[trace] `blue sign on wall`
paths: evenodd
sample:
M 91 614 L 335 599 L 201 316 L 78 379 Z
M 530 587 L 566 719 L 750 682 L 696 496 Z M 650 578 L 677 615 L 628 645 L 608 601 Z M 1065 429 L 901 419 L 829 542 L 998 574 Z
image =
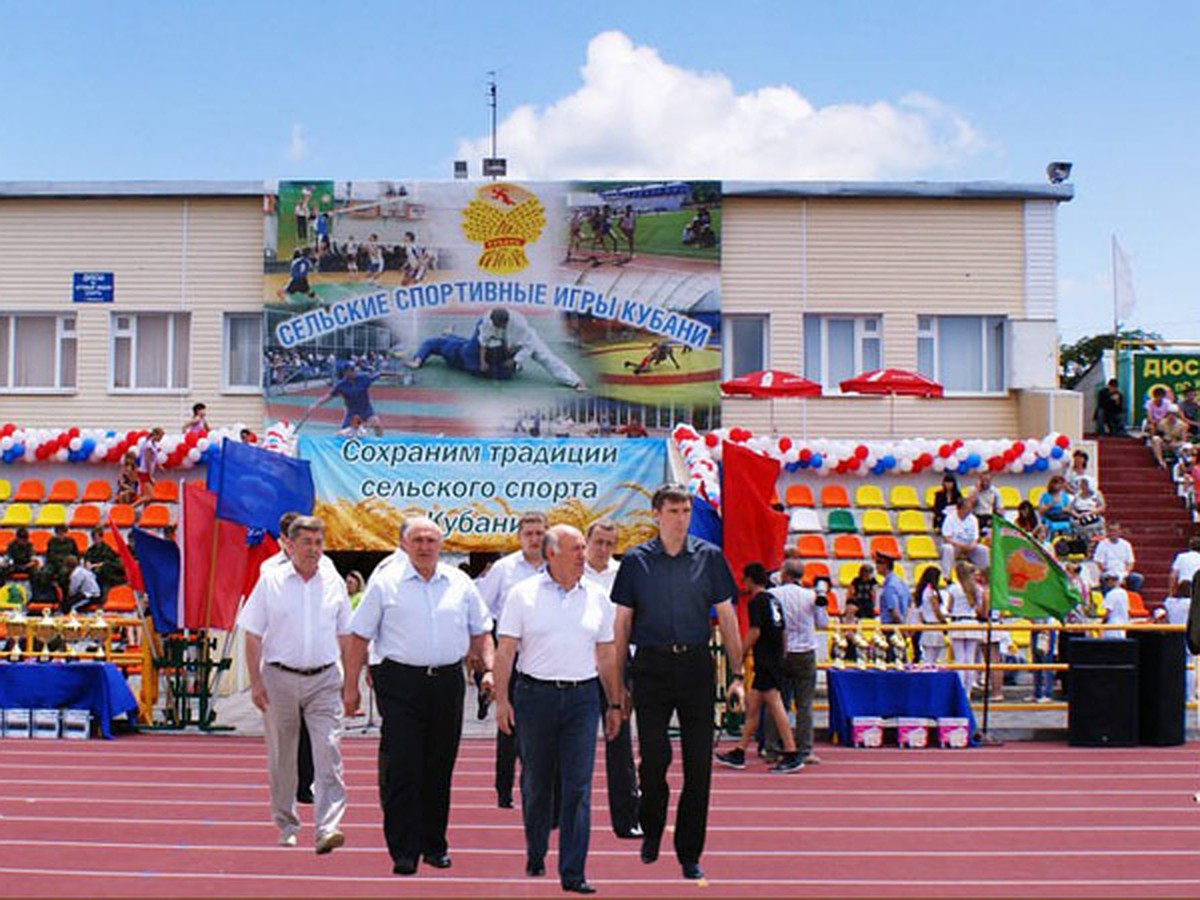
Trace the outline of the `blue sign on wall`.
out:
M 114 299 L 114 274 L 110 272 L 74 272 L 73 277 L 73 302 L 80 303 L 111 303 Z

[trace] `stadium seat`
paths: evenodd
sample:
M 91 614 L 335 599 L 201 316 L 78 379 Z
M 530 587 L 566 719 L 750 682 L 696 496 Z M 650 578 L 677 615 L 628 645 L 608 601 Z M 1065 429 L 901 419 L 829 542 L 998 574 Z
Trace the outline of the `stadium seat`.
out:
M 11 496 L 12 490 L 11 483 L 5 479 L 0 479 L 0 502 L 7 502 Z
M 814 507 L 814 500 L 811 488 L 806 484 L 790 484 L 785 491 L 784 500 L 786 507 Z
M 111 529 L 105 528 L 103 540 L 105 544 L 115 551 L 119 552 L 117 541 L 112 532 Z
M 792 511 L 789 518 L 789 532 L 822 532 L 823 528 L 816 510 L 808 508 L 799 508 Z
M 932 538 L 927 535 L 911 535 L 906 540 L 906 556 L 911 560 L 940 560 L 940 555 Z
M 933 509 L 935 496 L 941 485 L 931 485 L 926 488 L 924 495 L 924 506 L 928 509 Z
M 844 562 L 839 566 L 838 575 L 838 582 L 840 586 L 844 588 L 849 587 L 854 580 L 858 575 L 863 563 L 859 562 Z
M 878 485 L 872 484 L 859 485 L 855 492 L 854 505 L 861 508 L 882 508 L 886 506 L 884 495 L 882 490 Z
M 116 613 L 135 613 L 137 610 L 136 597 L 133 590 L 128 584 L 112 586 L 108 593 L 103 608 L 105 612 Z
M 829 514 L 827 522 L 826 530 L 831 533 L 847 533 L 852 534 L 857 533 L 858 529 L 852 513 L 849 509 L 834 509 Z
M 82 502 L 89 503 L 103 503 L 111 500 L 112 494 L 112 489 L 109 482 L 101 480 L 93 480 L 86 485 L 81 498 Z
M 899 512 L 897 527 L 898 532 L 902 534 L 927 534 L 930 529 L 930 524 L 924 513 L 915 509 L 904 509 Z
M 12 498 L 13 502 L 34 503 L 40 503 L 45 495 L 45 487 L 43 483 L 40 479 L 28 479 L 21 482 Z
M 917 565 L 914 570 L 914 583 L 919 582 L 926 570 L 930 568 L 940 568 L 937 563 L 924 562 Z M 942 583 L 945 583 L 944 573 L 942 576 Z
M 902 555 L 898 542 L 892 535 L 881 535 L 871 538 L 870 543 L 870 554 L 873 559 L 877 554 L 882 553 L 896 559 L 900 559 Z
M 75 542 L 78 552 L 81 556 L 87 551 L 89 544 L 87 535 L 81 531 L 76 530 L 68 532 L 67 536 Z
M 51 527 L 67 524 L 67 514 L 66 507 L 59 503 L 47 503 L 39 508 L 34 524 L 38 526 Z
M 1015 628 L 1008 633 L 1013 643 L 1019 650 L 1029 650 L 1031 639 L 1031 634 L 1029 628 L 1017 629 Z M 1027 625 L 1031 624 L 1027 619 L 1019 618 L 1009 619 L 1008 624 L 1015 626 L 1018 625 Z
M 74 507 L 70 518 L 69 526 L 73 528 L 89 528 L 96 527 L 100 522 L 100 508 L 92 504 L 81 504 Z
M 824 562 L 805 562 L 804 573 L 802 577 L 802 584 L 808 587 L 812 587 L 816 579 L 821 577 L 830 578 L 831 574 L 828 564 Z
M 823 534 L 802 534 L 797 542 L 796 549 L 799 556 L 804 559 L 825 559 L 830 555 Z
M 824 485 L 821 490 L 821 506 L 828 508 L 849 508 L 851 505 L 848 493 L 845 487 L 841 485 Z
M 32 507 L 25 503 L 12 502 L 5 509 L 3 517 L 0 521 L 0 526 L 11 527 L 31 526 L 33 519 Z
M 15 531 L 9 529 L 0 530 L 0 554 L 4 554 L 10 542 L 15 539 Z
M 893 570 L 899 579 L 906 584 L 911 584 L 911 582 L 907 571 L 902 563 L 896 563 Z
M 889 515 L 884 509 L 870 508 L 863 513 L 861 529 L 864 534 L 892 534 L 892 525 Z
M 1015 511 L 1021 503 L 1022 499 L 1020 492 L 1014 487 L 1005 485 L 997 487 L 1001 503 L 1003 507 L 1006 511 Z
M 45 498 L 47 503 L 55 503 L 70 504 L 75 502 L 78 492 L 78 487 L 75 481 L 68 479 L 60 479 L 53 484 L 49 493 Z
M 773 508 L 781 510 L 782 506 L 777 490 L 773 490 L 769 505 Z M 174 502 L 174 500 L 163 497 L 159 497 L 159 485 L 168 483 L 162 482 L 158 482 L 154 484 L 153 499 L 165 502 Z M 168 489 L 164 489 L 163 494 L 169 493 Z M 177 489 L 174 496 L 177 500 Z
M 1129 612 L 1131 619 L 1148 619 L 1150 615 L 1149 611 L 1145 605 L 1143 596 L 1140 592 L 1127 590 L 1129 601 Z
M 889 492 L 889 498 L 890 506 L 897 509 L 920 509 L 920 501 L 915 488 L 910 485 L 894 485 Z
M 45 555 L 52 533 L 44 530 L 36 530 L 30 532 L 29 537 L 35 552 L 40 555 Z
M 856 534 L 840 534 L 835 537 L 833 545 L 833 556 L 837 559 L 866 559 L 866 553 L 861 540 Z
M 1045 492 L 1045 488 L 1041 486 L 1032 488 L 1029 492 L 1028 498 L 1034 507 L 1037 508 L 1040 504 L 1042 497 Z
M 171 524 L 170 512 L 166 506 L 161 504 L 149 504 L 143 508 L 137 527 L 144 528 L 164 528 Z
M 113 504 L 109 510 L 109 519 L 119 528 L 128 528 L 133 525 L 135 518 L 135 512 L 132 506 L 128 504 Z

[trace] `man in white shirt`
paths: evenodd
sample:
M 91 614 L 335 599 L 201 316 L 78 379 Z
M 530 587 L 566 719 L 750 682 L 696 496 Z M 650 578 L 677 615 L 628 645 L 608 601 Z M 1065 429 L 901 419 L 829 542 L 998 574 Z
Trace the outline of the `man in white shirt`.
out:
M 1129 597 L 1127 591 L 1120 584 L 1119 576 L 1112 571 L 1101 574 L 1101 588 L 1104 598 L 1103 602 L 1105 613 L 1103 622 L 1107 625 L 1127 625 L 1130 621 Z M 1104 629 L 1101 637 L 1108 639 L 1118 639 L 1126 637 L 1125 629 Z
M 1141 574 L 1132 571 L 1136 561 L 1132 545 L 1123 536 L 1122 526 L 1115 522 L 1107 522 L 1104 538 L 1097 543 L 1093 555 L 1093 560 L 1099 568 L 1102 574 L 1113 573 L 1117 575 L 1119 581 L 1130 590 L 1139 590 L 1143 580 Z
M 821 762 L 813 752 L 813 700 L 816 686 L 817 664 L 817 630 L 828 626 L 828 597 L 801 585 L 805 566 L 800 560 L 787 559 L 780 572 L 780 584 L 770 590 L 783 606 L 785 630 L 784 682 L 782 686 L 785 706 L 792 701 L 795 705 L 795 724 L 793 730 L 797 751 L 806 766 Z M 768 718 L 767 745 L 772 744 L 773 722 Z
M 630 710 L 625 709 L 625 718 L 616 737 L 605 744 L 605 758 L 610 819 L 615 834 L 620 838 L 640 839 L 644 836 L 638 821 L 639 793 L 632 749 L 631 729 L 628 718 Z M 617 547 L 619 531 L 616 525 L 610 519 L 600 519 L 591 523 L 586 532 L 586 553 L 584 577 L 598 585 L 607 597 L 610 593 L 619 565 L 612 557 Z
M 1190 539 L 1188 549 L 1176 555 L 1171 565 L 1167 595 L 1174 596 L 1178 585 L 1183 582 L 1191 582 L 1196 574 L 1200 569 L 1200 536 L 1194 536 Z
M 477 588 L 494 622 L 500 621 L 505 600 L 510 590 L 521 581 L 545 571 L 542 546 L 548 523 L 544 514 L 533 511 L 522 514 L 518 521 L 518 538 L 520 549 L 501 558 L 477 581 Z M 498 728 L 496 743 L 495 784 L 498 807 L 508 809 L 514 808 L 512 793 L 518 749 L 517 740 L 514 735 Z
M 514 352 L 516 364 L 522 367 L 529 358 L 539 363 L 555 380 L 578 391 L 585 391 L 586 387 L 579 375 L 548 346 L 540 335 L 529 323 L 522 313 L 499 306 L 487 316 L 480 319 L 477 324 L 479 342 L 483 346 L 503 346 Z
M 946 510 L 941 530 L 943 541 L 941 556 L 942 570 L 946 572 L 952 571 L 956 560 L 967 559 L 978 568 L 986 571 L 988 567 L 988 549 L 979 543 L 979 524 L 973 512 L 974 497 L 961 497 L 953 508 Z
M 497 630 L 499 641 L 496 657 L 497 722 L 502 731 L 511 732 L 518 723 L 522 760 L 522 805 L 529 876 L 542 876 L 553 816 L 553 783 L 561 785 L 559 875 L 563 890 L 588 895 L 596 891 L 584 876 L 590 829 L 590 801 L 597 724 L 601 721 L 599 677 L 607 703 L 603 718 L 606 739 L 615 737 L 622 723 L 622 691 L 615 657 L 613 605 L 600 587 L 583 577 L 586 550 L 583 534 L 569 525 L 556 525 L 545 533 L 546 572 L 520 583 L 509 593 Z M 511 704 L 507 696 L 511 677 L 515 684 Z M 518 651 L 521 657 L 512 678 Z
M 72 612 L 83 610 L 94 606 L 98 606 L 101 598 L 101 591 L 98 580 L 94 572 L 76 556 L 67 556 L 64 561 L 64 567 L 70 570 L 68 582 L 68 599 L 65 605 Z
M 342 675 L 337 663 L 346 650 L 343 640 L 348 633 L 351 609 L 342 577 L 322 568 L 324 525 L 318 517 L 300 516 L 292 523 L 288 534 L 292 550 L 291 564 L 264 569 L 238 620 L 245 633 L 245 649 L 253 702 L 264 714 L 272 814 L 283 846 L 295 846 L 300 823 L 296 808 L 297 773 L 296 766 L 299 724 L 302 717 L 313 738 L 316 852 L 323 855 L 345 844 L 339 827 L 346 801 L 339 744 L 342 702 Z
M 445 869 L 452 865 L 446 838 L 453 770 L 461 737 L 465 683 L 463 671 L 464 658 L 484 674 L 485 688 L 491 690 L 491 621 L 474 584 L 463 571 L 439 561 L 443 539 L 441 528 L 427 517 L 408 519 L 403 538 L 404 559 L 372 574 L 362 600 L 351 621 L 344 695 L 347 715 L 357 711 L 359 704 L 359 676 L 370 645 L 379 661 L 371 665 L 372 681 L 383 719 L 379 758 L 379 787 L 385 837 L 395 874 L 414 875 L 419 857 L 434 868 Z

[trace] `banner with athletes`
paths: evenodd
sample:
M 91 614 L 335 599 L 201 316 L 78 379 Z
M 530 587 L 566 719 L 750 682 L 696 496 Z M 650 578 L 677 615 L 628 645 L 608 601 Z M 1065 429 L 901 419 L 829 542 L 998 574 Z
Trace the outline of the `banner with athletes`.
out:
M 718 182 L 358 182 L 314 180 L 283 182 L 266 199 L 264 378 L 268 418 L 302 423 L 303 433 L 370 437 L 401 432 L 480 436 L 600 436 L 666 432 L 679 420 L 707 428 L 719 425 L 720 334 L 719 283 L 721 192 Z
M 326 522 L 325 546 L 331 550 L 391 550 L 396 547 L 400 524 L 407 516 L 428 515 L 442 526 L 451 552 L 515 550 L 517 521 L 522 512 L 541 509 L 553 523 L 570 523 L 582 529 L 597 518 L 608 517 L 617 523 L 621 550 L 652 537 L 655 531 L 650 514 L 650 494 L 665 477 L 667 460 L 666 441 L 659 439 L 497 440 L 409 437 L 403 439 L 308 436 L 299 441 L 300 458 L 310 461 L 317 498 L 314 512 Z

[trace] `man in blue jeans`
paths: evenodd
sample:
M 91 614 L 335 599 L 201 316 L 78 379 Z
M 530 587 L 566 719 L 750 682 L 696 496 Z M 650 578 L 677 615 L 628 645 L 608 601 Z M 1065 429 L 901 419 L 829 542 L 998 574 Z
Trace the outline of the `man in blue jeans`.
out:
M 623 696 L 614 649 L 614 611 L 601 587 L 583 578 L 586 544 L 582 533 L 568 525 L 555 525 L 546 531 L 543 548 L 547 571 L 520 582 L 508 593 L 497 629 L 498 643 L 495 662 L 497 724 L 502 733 L 511 733 L 516 723 L 522 763 L 521 788 L 528 876 L 543 876 L 553 817 L 554 781 L 559 784 L 559 875 L 563 890 L 590 895 L 596 891 L 584 875 L 590 832 L 590 802 L 597 725 L 601 716 L 597 677 L 602 682 L 607 709 L 603 715 L 606 739 L 612 740 L 621 729 Z M 513 700 L 509 701 L 509 682 L 514 676 Z

